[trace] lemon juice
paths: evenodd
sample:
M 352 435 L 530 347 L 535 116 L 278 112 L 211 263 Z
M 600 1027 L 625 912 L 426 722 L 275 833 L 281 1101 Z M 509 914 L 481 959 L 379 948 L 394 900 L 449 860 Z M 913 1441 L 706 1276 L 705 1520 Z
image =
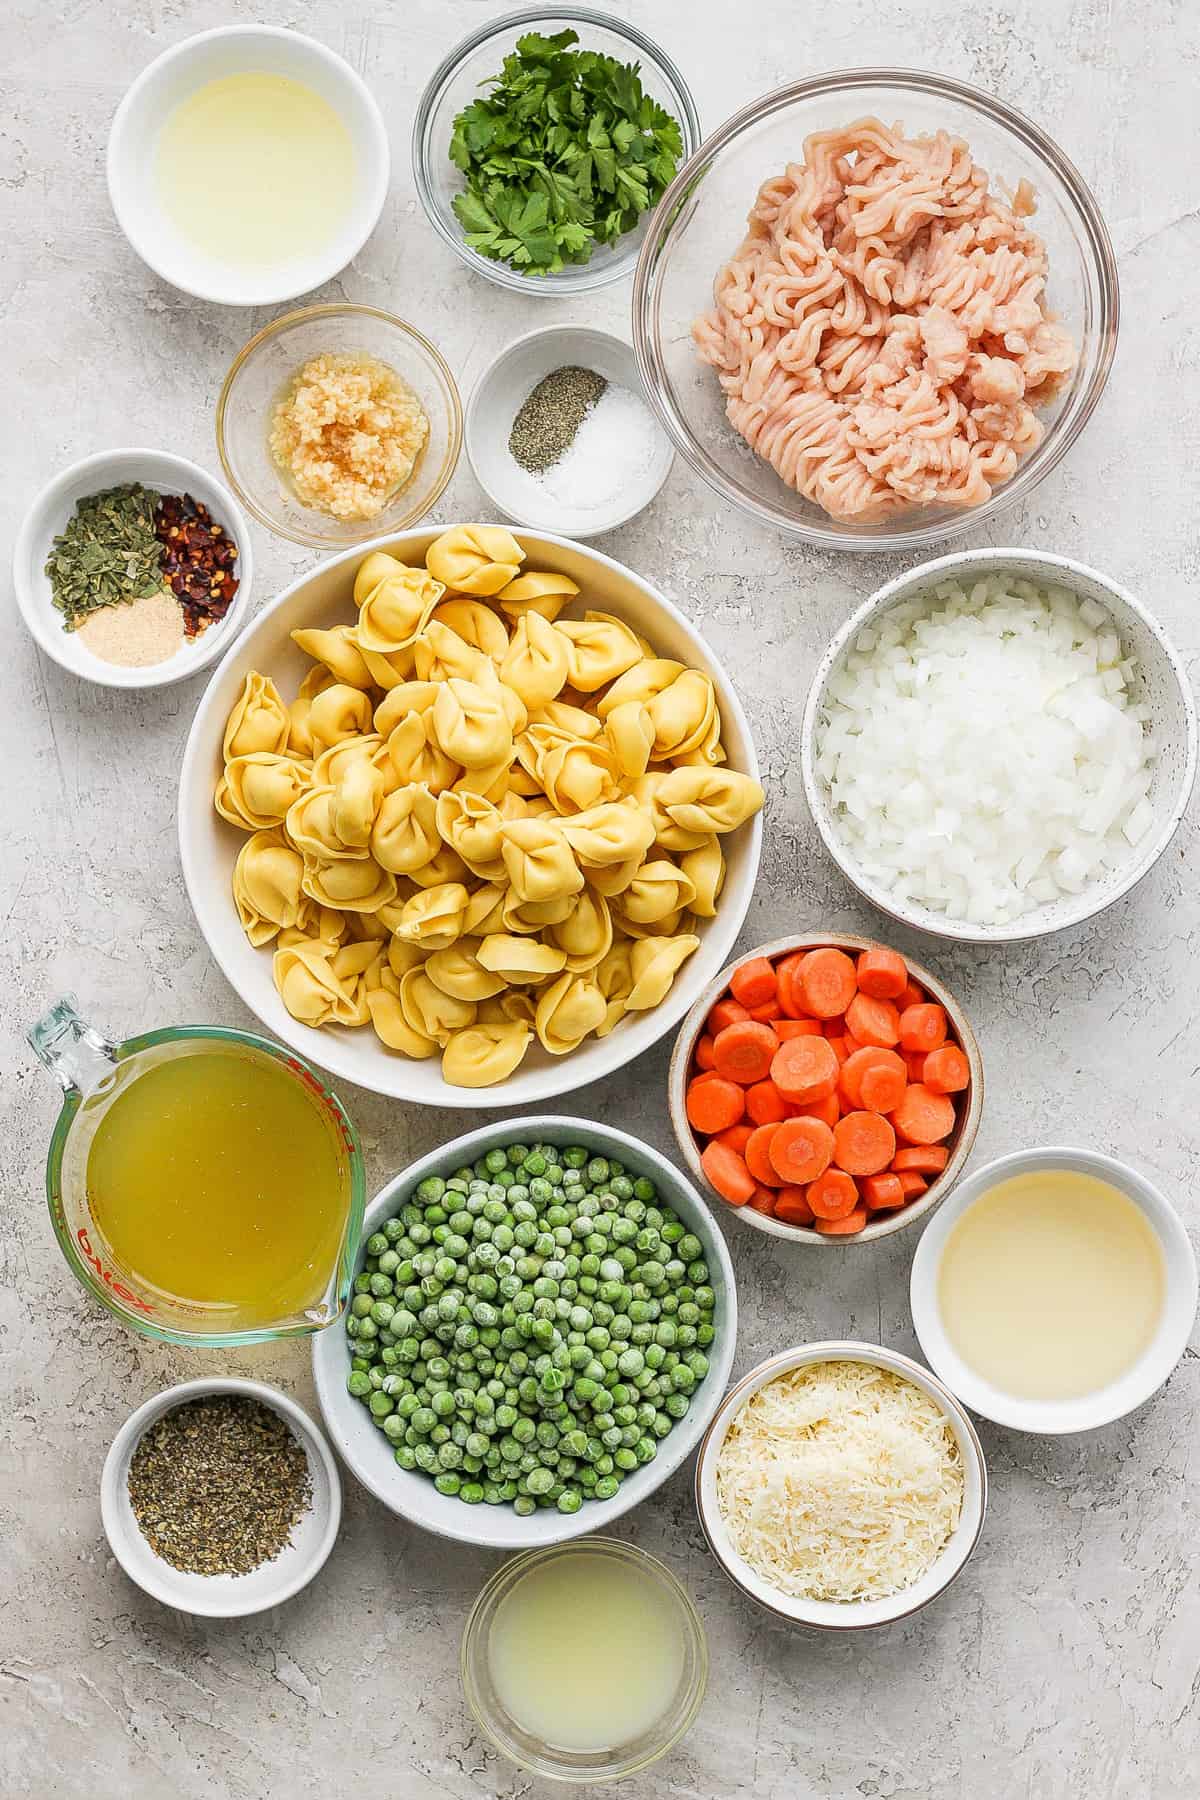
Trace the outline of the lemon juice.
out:
M 659 1582 L 625 1562 L 595 1549 L 579 1548 L 530 1567 L 499 1602 L 488 1634 L 487 1659 L 492 1684 L 503 1708 L 517 1725 L 550 1748 L 578 1754 L 617 1750 L 643 1737 L 670 1713 L 684 1673 L 685 1651 L 679 1611 Z
M 324 1110 L 289 1069 L 264 1057 L 216 1049 L 196 1050 L 151 1064 L 107 1099 L 87 1152 L 86 1181 L 90 1216 L 116 1261 L 147 1287 L 184 1304 L 227 1309 L 242 1328 L 271 1324 L 309 1308 L 322 1297 L 337 1259 L 349 1205 L 349 1174 Z

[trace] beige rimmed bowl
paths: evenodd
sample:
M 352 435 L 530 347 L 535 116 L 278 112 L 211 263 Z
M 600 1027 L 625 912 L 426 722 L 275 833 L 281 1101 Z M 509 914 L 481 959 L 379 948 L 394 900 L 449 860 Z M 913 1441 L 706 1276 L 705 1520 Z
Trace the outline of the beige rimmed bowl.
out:
M 759 1364 L 729 1391 L 704 1436 L 697 1461 L 695 1480 L 696 1509 L 710 1549 L 723 1571 L 741 1592 L 784 1623 L 837 1634 L 887 1625 L 909 1617 L 942 1594 L 961 1573 L 980 1539 L 987 1510 L 988 1484 L 983 1448 L 968 1414 L 948 1388 L 924 1366 L 886 1347 L 852 1340 L 815 1342 L 783 1351 Z M 909 1587 L 883 1599 L 840 1602 L 801 1599 L 785 1594 L 758 1575 L 735 1549 L 721 1512 L 716 1489 L 716 1469 L 729 1427 L 751 1397 L 768 1383 L 793 1369 L 831 1360 L 874 1364 L 911 1382 L 935 1402 L 955 1436 L 964 1468 L 964 1489 L 960 1519 L 950 1538 L 926 1573 Z
M 928 1216 L 948 1194 L 960 1176 L 974 1144 L 982 1112 L 984 1081 L 982 1054 L 973 1030 L 958 1000 L 933 973 L 906 955 L 905 961 L 913 979 L 944 1007 L 971 1069 L 965 1106 L 956 1107 L 957 1123 L 948 1143 L 950 1154 L 945 1170 L 932 1181 L 924 1194 L 894 1212 L 873 1216 L 860 1232 L 851 1236 L 824 1235 L 811 1227 L 789 1225 L 745 1206 L 732 1208 L 709 1183 L 701 1166 L 699 1145 L 686 1113 L 686 1089 L 695 1046 L 712 1006 L 726 993 L 732 975 L 746 962 L 764 957 L 772 961 L 797 951 L 833 946 L 852 954 L 882 946 L 879 940 L 845 933 L 809 933 L 774 940 L 752 949 L 726 966 L 697 999 L 678 1030 L 669 1067 L 668 1091 L 671 1122 L 687 1167 L 704 1194 L 753 1228 L 780 1239 L 830 1248 L 851 1247 L 889 1236 Z

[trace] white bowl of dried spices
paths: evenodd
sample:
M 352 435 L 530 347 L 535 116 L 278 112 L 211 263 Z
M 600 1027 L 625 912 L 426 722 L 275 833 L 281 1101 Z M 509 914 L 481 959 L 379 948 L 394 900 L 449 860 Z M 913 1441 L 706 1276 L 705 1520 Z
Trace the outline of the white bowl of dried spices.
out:
M 193 1380 L 160 1392 L 135 1411 L 116 1436 L 105 1462 L 101 1483 L 101 1518 L 114 1556 L 130 1578 L 161 1603 L 203 1617 L 240 1617 L 268 1609 L 296 1595 L 323 1566 L 336 1538 L 341 1518 L 341 1483 L 327 1440 L 305 1412 L 278 1389 L 250 1380 Z
M 645 399 L 632 347 L 613 335 L 587 327 L 557 326 L 527 334 L 509 345 L 483 372 L 468 404 L 465 432 L 468 456 L 478 481 L 503 516 L 520 525 L 586 540 L 622 526 L 648 506 L 665 484 L 674 453 Z
M 101 685 L 123 689 L 158 688 L 188 679 L 215 661 L 229 646 L 247 616 L 254 563 L 246 518 L 230 492 L 198 465 L 182 457 L 150 449 L 120 449 L 92 455 L 68 467 L 42 489 L 24 517 L 13 552 L 14 589 L 25 624 L 41 648 L 69 672 Z

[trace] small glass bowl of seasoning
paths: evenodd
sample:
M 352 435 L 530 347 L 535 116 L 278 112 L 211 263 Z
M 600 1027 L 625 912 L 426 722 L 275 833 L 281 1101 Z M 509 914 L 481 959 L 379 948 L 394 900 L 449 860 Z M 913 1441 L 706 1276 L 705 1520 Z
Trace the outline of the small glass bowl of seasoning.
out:
M 341 1485 L 336 1463 L 324 1436 L 300 1407 L 277 1389 L 253 1380 L 192 1380 L 157 1394 L 132 1413 L 113 1441 L 101 1478 L 101 1513 L 111 1549 L 127 1575 L 160 1603 L 200 1616 L 239 1617 L 266 1610 L 292 1597 L 319 1572 L 334 1545 L 341 1519 Z
M 325 304 L 295 310 L 274 321 L 247 342 L 227 373 L 218 401 L 216 427 L 218 455 L 231 487 L 252 515 L 279 536 L 323 550 L 338 550 L 416 525 L 436 503 L 453 474 L 462 447 L 462 409 L 454 376 L 435 346 L 405 321 L 367 305 Z
M 467 453 L 478 482 L 504 517 L 528 527 L 584 540 L 626 524 L 656 498 L 669 473 L 674 452 L 645 399 L 632 348 L 608 333 L 584 327 L 560 326 L 530 333 L 509 345 L 483 372 L 468 403 L 466 426 Z
M 167 452 L 126 448 L 87 457 L 59 474 L 37 496 L 20 527 L 13 555 L 14 588 L 24 621 L 41 649 L 68 671 L 100 685 L 126 689 L 164 687 L 187 679 L 213 663 L 233 641 L 247 614 L 254 565 L 247 521 L 230 492 L 195 463 Z

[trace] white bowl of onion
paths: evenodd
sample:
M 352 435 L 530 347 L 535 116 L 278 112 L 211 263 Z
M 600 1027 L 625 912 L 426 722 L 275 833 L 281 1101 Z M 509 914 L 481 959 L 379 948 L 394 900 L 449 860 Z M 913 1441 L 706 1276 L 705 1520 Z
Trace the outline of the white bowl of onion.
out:
M 806 797 L 821 838 L 843 874 L 871 902 L 900 923 L 950 939 L 979 943 L 1018 942 L 1077 926 L 1128 893 L 1165 851 L 1186 809 L 1196 773 L 1198 725 L 1183 662 L 1156 620 L 1118 582 L 1069 558 L 1027 549 L 983 549 L 941 557 L 886 583 L 842 626 L 816 670 L 803 715 L 801 761 Z M 962 675 L 947 673 L 958 656 Z

